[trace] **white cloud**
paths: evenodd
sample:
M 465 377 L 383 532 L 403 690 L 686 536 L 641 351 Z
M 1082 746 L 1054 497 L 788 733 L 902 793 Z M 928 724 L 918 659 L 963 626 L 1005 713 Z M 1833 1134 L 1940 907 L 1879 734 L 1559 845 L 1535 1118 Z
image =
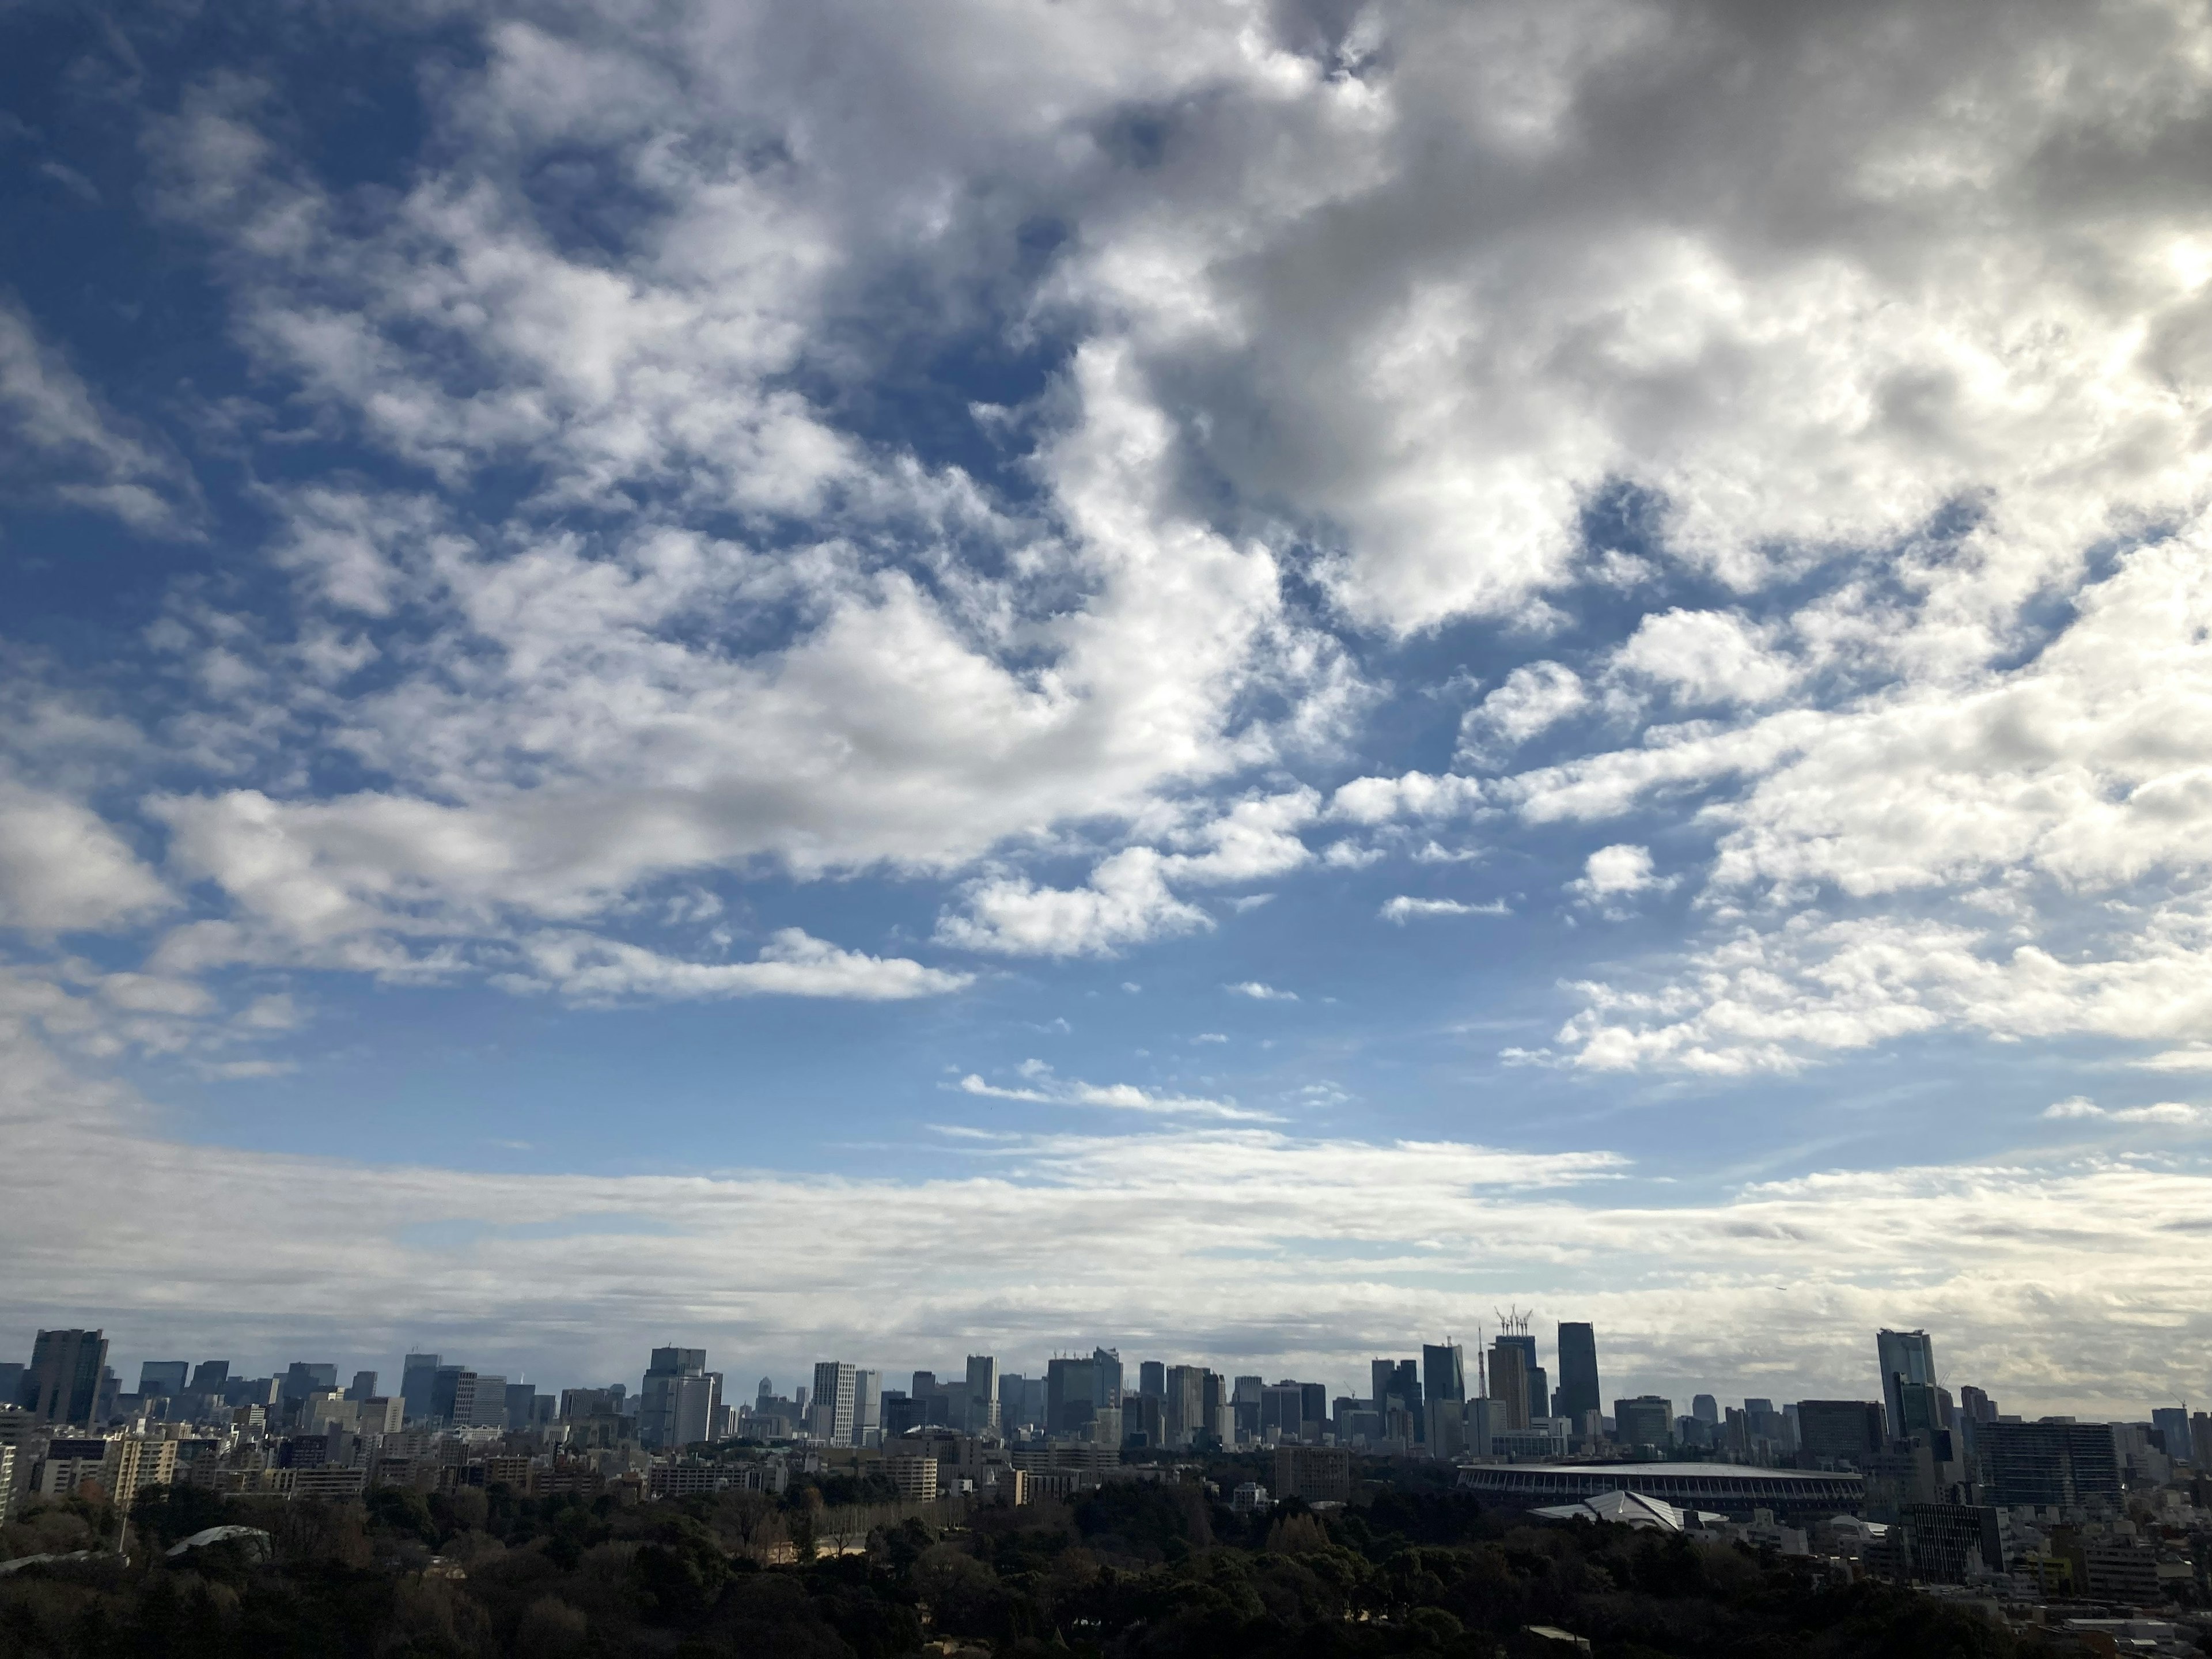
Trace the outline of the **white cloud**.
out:
M 1225 985 L 1224 988 L 1233 994 L 1261 1001 L 1297 1001 L 1297 993 L 1279 989 L 1257 980 Z
M 1653 686 L 1678 702 L 1691 704 L 1750 704 L 1771 702 L 1790 688 L 1796 676 L 1793 664 L 1765 638 L 1735 613 L 1677 610 L 1645 616 L 1631 638 L 1612 654 L 1609 669 L 1614 676 Z
M 0 427 L 12 441 L 2 476 L 27 495 L 105 514 L 140 532 L 167 538 L 197 535 L 201 510 L 195 484 L 180 459 L 158 442 L 131 429 L 131 424 L 105 407 L 64 356 L 40 339 L 31 318 L 18 303 L 0 294 Z
M 1022 878 L 989 878 L 970 885 L 964 896 L 966 912 L 940 916 L 936 933 L 940 944 L 1006 954 L 1052 956 L 1104 955 L 1165 935 L 1212 927 L 1213 920 L 1200 908 L 1174 897 L 1163 876 L 1164 857 L 1150 848 L 1131 848 L 1097 866 L 1086 887 L 1074 890 L 1041 889 Z
M 1420 898 L 1401 895 L 1388 900 L 1377 912 L 1381 918 L 1401 926 L 1408 920 L 1418 917 L 1474 915 L 1503 915 L 1510 914 L 1510 908 L 1502 898 L 1482 904 L 1444 899 Z
M 2047 1120 L 2101 1120 L 2117 1123 L 2145 1124 L 2183 1127 L 2212 1127 L 2212 1107 L 2184 1103 L 2165 1102 L 2130 1108 L 2106 1109 L 2081 1096 L 2051 1104 L 2041 1115 Z
M 1459 736 L 1459 763 L 1463 764 L 1488 763 L 1583 708 L 1589 700 L 1581 678 L 1572 670 L 1555 662 L 1540 661 L 1516 668 L 1501 685 L 1462 718 Z
M 1127 1084 L 1102 1085 L 1054 1076 L 1051 1066 L 1032 1060 L 1020 1069 L 1025 1083 L 1017 1086 L 993 1085 L 977 1074 L 964 1075 L 957 1086 L 966 1094 L 1032 1103 L 1091 1107 L 1142 1114 L 1247 1122 L 1280 1122 L 1279 1115 L 1242 1107 L 1231 1101 L 1155 1092 Z
M 674 959 L 640 946 L 579 933 L 550 931 L 532 934 L 520 942 L 528 969 L 526 975 L 502 975 L 498 981 L 517 990 L 550 989 L 574 1001 L 598 1002 L 636 998 L 677 1000 L 760 995 L 778 995 L 878 1001 L 946 994 L 969 985 L 971 975 L 930 968 L 902 957 L 880 957 L 840 949 L 793 927 L 777 931 L 752 962 L 714 963 Z
M 55 1306 L 96 1310 L 118 1345 L 147 1352 L 194 1345 L 264 1364 L 305 1344 L 374 1354 L 423 1333 L 449 1332 L 476 1361 L 568 1381 L 620 1371 L 653 1333 L 679 1328 L 753 1370 L 784 1371 L 828 1351 L 875 1363 L 908 1363 L 954 1333 L 1016 1369 L 1078 1336 L 1221 1362 L 1280 1357 L 1285 1371 L 1348 1382 L 1408 1330 L 1459 1328 L 1503 1296 L 1599 1323 L 1622 1384 L 1741 1374 L 1753 1354 L 1731 1334 L 1756 1330 L 1759 1372 L 1783 1398 L 1860 1388 L 1868 1369 L 1863 1333 L 1887 1322 L 1938 1330 L 1948 1373 L 1986 1385 L 2011 1408 L 2115 1413 L 2201 1371 L 2212 1349 L 2212 1320 L 2188 1293 L 2212 1268 L 2204 1174 L 2100 1159 L 1825 1172 L 1685 1203 L 1668 1188 L 1630 1190 L 1625 1161 L 1604 1152 L 1512 1152 L 1460 1142 L 1297 1137 L 1257 1125 L 1162 1119 L 1133 1133 L 954 1137 L 968 1167 L 913 1178 L 775 1173 L 520 1175 L 291 1156 L 149 1136 L 141 1107 L 11 1035 L 0 1077 L 0 1251 L 19 1268 L 0 1293 L 0 1340 L 18 1346 Z M 88 1211 L 75 1196 L 103 1180 L 135 1201 Z M 424 1230 L 469 1230 L 466 1250 L 410 1243 Z M 2086 1372 L 2063 1358 L 2093 1338 L 2100 1364 Z M 2016 1332 L 2031 1317 L 2053 1340 L 2023 1346 Z M 272 1279 L 261 1264 L 281 1249 L 288 1271 Z
M 173 898 L 114 829 L 82 805 L 51 792 L 0 779 L 0 925 L 38 932 L 102 931 L 143 920 L 175 903 Z

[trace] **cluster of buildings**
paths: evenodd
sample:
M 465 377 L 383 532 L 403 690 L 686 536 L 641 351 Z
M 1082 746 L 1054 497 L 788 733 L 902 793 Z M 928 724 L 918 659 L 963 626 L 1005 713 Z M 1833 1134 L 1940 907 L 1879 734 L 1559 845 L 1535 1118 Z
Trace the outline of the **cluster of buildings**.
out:
M 1875 1339 L 1878 1398 L 1722 1401 L 1701 1392 L 1683 1413 L 1657 1395 L 1602 1400 L 1596 1334 L 1589 1323 L 1558 1324 L 1547 1367 L 1528 1317 L 1516 1314 L 1474 1355 L 1449 1340 L 1370 1363 L 1363 1393 L 1152 1359 L 1127 1366 L 1112 1348 L 1053 1357 L 1040 1375 L 1002 1372 L 994 1356 L 969 1356 L 958 1372 L 915 1371 L 893 1388 L 881 1370 L 828 1359 L 787 1397 L 763 1377 L 750 1399 L 729 1400 L 703 1349 L 657 1347 L 639 1382 L 548 1391 L 423 1352 L 404 1356 L 395 1390 L 374 1372 L 302 1360 L 267 1376 L 234 1376 L 226 1361 L 148 1361 L 125 1393 L 99 1330 L 44 1330 L 27 1364 L 0 1364 L 0 1519 L 27 1497 L 98 1490 L 123 1503 L 145 1486 L 181 1480 L 228 1492 L 344 1497 L 381 1484 L 436 1490 L 501 1483 L 532 1493 L 613 1494 L 636 1501 L 732 1488 L 781 1492 L 796 1473 L 878 1468 L 908 1500 L 961 1496 L 1016 1503 L 1158 1468 L 1182 1453 L 1261 1451 L 1273 1482 L 1248 1481 L 1235 1495 L 1244 1508 L 1293 1495 L 1322 1504 L 1350 1498 L 1355 1455 L 1448 1462 L 1465 1490 L 1525 1509 L 1760 1525 L 1759 1540 L 1803 1552 L 1814 1525 L 1858 1564 L 1929 1582 L 2155 1602 L 2201 1596 L 2212 1528 L 2212 1416 L 2176 1407 L 2120 1424 L 2008 1414 L 1980 1388 L 1944 1386 L 1926 1332 L 1882 1330 Z

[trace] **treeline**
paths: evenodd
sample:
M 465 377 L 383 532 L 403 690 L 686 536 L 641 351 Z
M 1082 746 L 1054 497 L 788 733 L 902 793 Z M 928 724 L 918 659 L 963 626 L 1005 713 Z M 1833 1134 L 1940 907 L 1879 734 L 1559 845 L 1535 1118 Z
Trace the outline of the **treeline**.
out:
M 1351 1510 L 1236 1516 L 1194 1484 L 1116 1482 L 1069 1503 L 974 1510 L 952 1528 L 908 1517 L 871 1528 L 862 1553 L 808 1558 L 831 1494 L 809 1483 L 780 1497 L 739 1492 L 641 1507 L 520 1497 L 502 1488 L 447 1496 L 380 1489 L 362 1504 L 223 1500 L 189 1489 L 145 1493 L 132 1514 L 133 1565 L 100 1559 L 36 1565 L 0 1578 L 0 1659 L 216 1659 L 219 1656 L 566 1659 L 634 1655 L 682 1659 L 895 1659 L 924 1651 L 1134 1659 L 1325 1659 L 1329 1655 L 1564 1656 L 1572 1651 L 1527 1630 L 1553 1625 L 1588 1638 L 1600 1659 L 2002 1659 L 2038 1652 L 1966 1612 L 1880 1583 L 1824 1589 L 1786 1559 L 1609 1527 L 1515 1525 L 1451 1493 L 1388 1491 Z M 85 1547 L 113 1539 L 115 1516 L 75 1500 L 27 1516 L 0 1547 Z M 167 1559 L 170 1542 L 222 1522 L 260 1527 L 272 1535 L 273 1559 L 223 1544 Z M 803 1558 L 790 1568 L 759 1565 L 761 1539 L 773 1532 Z

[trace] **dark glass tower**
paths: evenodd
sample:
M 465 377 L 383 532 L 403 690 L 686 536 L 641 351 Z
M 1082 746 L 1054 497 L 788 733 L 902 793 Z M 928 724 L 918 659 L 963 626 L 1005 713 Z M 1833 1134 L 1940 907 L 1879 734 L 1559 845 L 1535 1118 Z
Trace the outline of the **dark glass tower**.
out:
M 1559 1378 L 1553 1413 L 1579 1425 L 1584 1413 L 1601 1410 L 1601 1390 L 1593 1326 L 1586 1322 L 1561 1322 L 1557 1328 Z

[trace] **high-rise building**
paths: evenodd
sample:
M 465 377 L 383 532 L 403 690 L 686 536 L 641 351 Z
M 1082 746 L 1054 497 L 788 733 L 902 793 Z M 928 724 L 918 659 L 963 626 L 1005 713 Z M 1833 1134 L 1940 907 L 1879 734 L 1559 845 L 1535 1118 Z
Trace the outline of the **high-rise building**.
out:
M 183 1395 L 190 1366 L 187 1361 L 143 1361 L 138 1391 L 143 1399 L 173 1397 Z
M 30 1366 L 23 1384 L 22 1401 L 43 1422 L 68 1425 L 91 1425 L 98 1410 L 100 1386 L 106 1369 L 107 1343 L 101 1330 L 56 1329 L 38 1331 Z
M 1171 1449 L 1188 1449 L 1207 1435 L 1209 1430 L 1205 1417 L 1206 1398 L 1206 1372 L 1203 1367 L 1180 1365 L 1164 1370 L 1164 1429 L 1166 1444 Z
M 1528 1358 L 1533 1339 L 1521 1339 L 1502 1334 L 1494 1340 L 1489 1359 L 1488 1376 L 1498 1431 L 1503 1433 L 1528 1430 L 1531 1426 L 1532 1414 L 1529 1409 Z
M 853 1444 L 857 1380 L 854 1365 L 842 1362 L 820 1362 L 816 1364 L 810 1409 L 809 1430 L 816 1440 L 830 1445 L 844 1446 Z
M 1671 1401 L 1662 1396 L 1647 1395 L 1614 1401 L 1615 1436 L 1620 1444 L 1632 1448 L 1649 1445 L 1663 1450 L 1673 1443 L 1673 1410 Z
M 721 1376 L 708 1370 L 706 1350 L 670 1346 L 652 1349 L 649 1365 L 643 1376 L 640 1397 L 638 1436 L 641 1445 L 657 1449 L 671 1449 L 712 1440 L 720 1403 Z M 847 1437 L 836 1443 L 850 1443 L 848 1415 Z
M 1087 1430 L 1099 1405 L 1101 1385 L 1094 1359 L 1075 1356 L 1065 1356 L 1048 1358 L 1047 1375 L 1047 1432 L 1053 1434 L 1077 1434 Z
M 436 1379 L 442 1367 L 441 1357 L 434 1353 L 410 1353 L 404 1356 L 401 1393 L 405 1415 L 410 1420 L 426 1420 L 434 1415 Z
M 884 1437 L 883 1395 L 883 1370 L 856 1367 L 854 1374 L 854 1444 L 864 1446 L 879 1444 Z
M 1399 1361 L 1379 1359 L 1370 1362 L 1376 1409 L 1382 1419 L 1385 1436 L 1399 1432 L 1391 1428 L 1393 1410 L 1403 1414 L 1403 1437 L 1408 1443 L 1425 1438 L 1424 1398 L 1417 1362 L 1411 1359 Z
M 451 1372 L 452 1395 L 445 1410 L 439 1414 L 454 1427 L 504 1427 L 506 1417 L 506 1378 L 497 1374 L 480 1374 L 464 1368 L 442 1368 L 440 1373 L 441 1389 L 447 1372 Z
M 223 1360 L 206 1360 L 199 1363 L 194 1369 L 189 1387 L 191 1394 L 221 1398 L 229 1382 L 229 1362 Z
M 1580 1424 L 1585 1413 L 1601 1411 L 1601 1389 L 1593 1326 L 1587 1322 L 1561 1322 L 1558 1327 L 1559 1379 L 1552 1414 Z
M 378 1373 L 372 1370 L 357 1370 L 345 1393 L 346 1399 L 358 1401 L 378 1396 Z
M 1164 1398 L 1165 1391 L 1165 1366 L 1162 1361 L 1145 1361 L 1139 1364 L 1139 1392 L 1142 1396 Z
M 1884 1328 L 1877 1335 L 1878 1365 L 1883 1389 L 1890 1433 L 1903 1435 L 1905 1413 L 1901 1390 L 1906 1383 L 1936 1386 L 1939 1381 L 1933 1356 L 1931 1340 L 1925 1331 L 1899 1332 Z
M 334 1392 L 337 1389 L 337 1367 L 335 1363 L 295 1361 L 288 1368 L 282 1381 L 281 1401 L 288 1407 L 295 1407 L 313 1394 L 319 1392 Z
M 2100 1497 L 2117 1504 L 2123 1494 L 2118 1462 L 2109 1425 L 2047 1419 L 2034 1423 L 1994 1421 L 1982 1425 L 1978 1431 L 1978 1454 L 1985 1499 L 2000 1509 L 2020 1504 L 2071 1507 Z
M 1868 1467 L 1868 1460 L 1885 1449 L 1883 1408 L 1876 1401 L 1806 1401 L 1796 1403 L 1801 1462 L 1813 1468 L 1843 1467 L 1863 1470 Z
M 2152 1427 L 2159 1436 L 2167 1456 L 2179 1460 L 2191 1460 L 2193 1456 L 2186 1407 L 2154 1408 L 2151 1414 Z
M 1422 1380 L 1425 1401 L 1431 1404 L 1441 1401 L 1464 1402 L 1467 1396 L 1463 1351 L 1460 1344 L 1424 1345 L 1422 1354 Z
M 1693 1396 L 1691 1415 L 1697 1420 L 1706 1425 L 1717 1425 L 1722 1421 L 1720 1410 L 1717 1398 L 1711 1394 L 1700 1393 Z
M 963 1431 L 972 1435 L 997 1431 L 1000 1426 L 998 1395 L 998 1364 L 994 1357 L 970 1355 L 967 1358 L 963 1418 Z

